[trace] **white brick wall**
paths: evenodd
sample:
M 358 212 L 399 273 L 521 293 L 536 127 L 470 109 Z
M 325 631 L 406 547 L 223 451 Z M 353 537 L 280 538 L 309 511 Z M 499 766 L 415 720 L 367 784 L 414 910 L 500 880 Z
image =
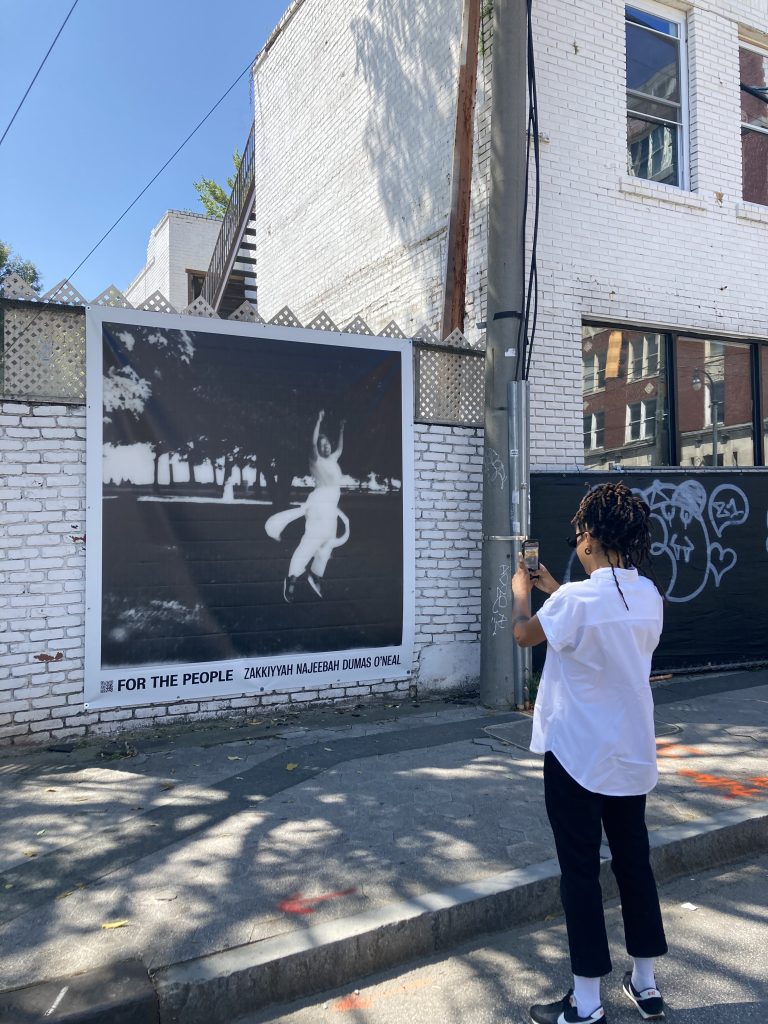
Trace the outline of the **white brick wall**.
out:
M 32 742 L 46 739 L 56 732 L 84 731 L 76 723 L 82 698 L 84 611 L 85 477 L 85 416 L 83 408 L 0 403 L 0 551 L 0 738 L 12 742 Z
M 768 6 L 764 0 L 671 0 L 670 8 L 687 12 L 691 129 L 691 192 L 629 179 L 626 174 L 624 3 L 619 0 L 538 0 L 534 6 L 542 150 L 542 217 L 539 244 L 540 318 L 532 366 L 532 452 L 534 468 L 568 468 L 583 464 L 580 325 L 586 316 L 768 338 L 768 296 L 759 273 L 768 239 L 768 210 L 742 204 L 738 38 L 743 29 L 768 40 Z M 407 331 L 425 320 L 436 329 L 440 310 L 448 209 L 460 3 L 415 4 L 394 0 L 371 5 L 365 0 L 305 0 L 255 68 L 260 305 L 267 316 L 287 302 L 303 319 L 323 308 L 341 324 L 359 312 L 377 329 L 393 318 Z M 477 104 L 473 204 L 467 294 L 467 334 L 485 315 L 487 204 L 489 182 L 491 38 L 486 23 Z
M 183 310 L 188 304 L 188 281 L 187 270 L 207 271 L 221 224 L 218 218 L 188 212 L 168 211 L 152 231 L 147 248 L 147 261 L 145 266 L 125 290 L 126 299 L 137 308 L 156 291 L 160 291 L 177 311 Z
M 378 331 L 394 316 L 406 333 L 434 320 L 440 305 L 445 257 L 444 245 L 455 112 L 454 81 L 457 67 L 461 5 L 451 0 L 415 4 L 408 0 L 393 0 L 374 5 L 364 0 L 303 0 L 289 24 L 257 65 L 254 76 L 256 233 L 258 251 L 260 312 L 268 318 L 288 303 L 302 322 L 309 322 L 323 307 L 341 327 L 359 313 Z
M 178 703 L 112 711 L 86 712 L 83 707 L 85 564 L 85 413 L 81 407 L 35 406 L 0 401 L 0 699 L 0 744 L 35 744 L 61 738 L 139 728 L 183 716 L 195 719 L 241 713 L 259 706 L 336 699 L 354 699 L 381 692 L 407 692 L 411 680 L 238 697 L 212 701 Z M 467 673 L 456 673 L 454 651 L 479 635 L 479 585 L 475 576 L 479 562 L 481 438 L 476 430 L 416 426 L 416 636 L 413 672 L 421 687 L 465 682 Z M 426 649 L 430 652 L 429 678 L 419 679 L 420 658 Z

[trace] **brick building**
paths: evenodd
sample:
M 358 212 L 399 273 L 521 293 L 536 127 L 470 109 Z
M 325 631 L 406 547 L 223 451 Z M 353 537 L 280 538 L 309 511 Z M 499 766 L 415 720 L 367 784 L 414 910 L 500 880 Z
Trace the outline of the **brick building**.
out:
M 219 218 L 191 212 L 171 210 L 167 212 L 153 229 L 148 242 L 146 263 L 125 290 L 125 296 L 131 304 L 138 307 L 156 291 L 161 292 L 176 309 L 183 309 L 199 295 L 221 225 Z
M 538 248 L 541 314 L 531 370 L 533 467 L 712 465 L 712 415 L 719 426 L 717 464 L 740 467 L 766 463 L 768 400 L 768 300 L 758 272 L 768 232 L 768 106 L 758 94 L 768 81 L 768 13 L 764 4 L 745 0 L 638 3 L 538 0 L 533 4 L 542 156 L 542 222 Z M 341 323 L 358 313 L 374 324 L 394 318 L 407 329 L 439 323 L 445 271 L 460 4 L 443 0 L 418 7 L 396 0 L 373 7 L 363 0 L 330 5 L 320 0 L 295 0 L 254 69 L 256 153 L 255 222 L 260 300 L 272 308 L 288 303 L 302 317 L 324 308 Z M 476 340 L 484 313 L 490 145 L 490 80 L 492 44 L 488 6 L 484 9 L 476 115 L 466 332 Z M 603 371 L 611 338 L 613 366 Z

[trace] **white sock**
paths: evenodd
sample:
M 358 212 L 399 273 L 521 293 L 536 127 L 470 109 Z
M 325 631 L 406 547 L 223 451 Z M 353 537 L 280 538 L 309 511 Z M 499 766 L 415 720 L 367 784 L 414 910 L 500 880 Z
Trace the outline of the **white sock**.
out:
M 574 983 L 573 988 L 578 1013 L 580 1017 L 587 1017 L 600 1007 L 601 1003 L 600 990 L 601 977 L 586 977 L 574 975 L 573 979 Z
M 656 989 L 656 985 L 654 971 L 654 958 L 633 958 L 633 968 L 631 980 L 632 984 L 637 991 L 641 992 L 649 988 Z

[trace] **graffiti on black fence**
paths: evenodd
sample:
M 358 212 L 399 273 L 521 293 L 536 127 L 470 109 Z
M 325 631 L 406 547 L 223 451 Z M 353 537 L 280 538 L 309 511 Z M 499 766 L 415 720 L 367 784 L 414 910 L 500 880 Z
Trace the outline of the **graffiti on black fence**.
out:
M 706 487 L 697 480 L 688 479 L 678 482 L 655 479 L 649 487 L 632 487 L 650 506 L 653 526 L 653 538 L 651 553 L 663 579 L 670 578 L 665 590 L 665 597 L 671 602 L 686 603 L 698 596 L 710 580 L 718 588 L 724 576 L 734 568 L 738 560 L 737 550 L 718 543 L 726 529 L 744 524 L 749 517 L 749 501 L 743 490 L 734 484 L 721 484 L 714 488 L 708 498 Z M 564 580 L 569 582 L 577 562 L 575 551 L 569 561 Z

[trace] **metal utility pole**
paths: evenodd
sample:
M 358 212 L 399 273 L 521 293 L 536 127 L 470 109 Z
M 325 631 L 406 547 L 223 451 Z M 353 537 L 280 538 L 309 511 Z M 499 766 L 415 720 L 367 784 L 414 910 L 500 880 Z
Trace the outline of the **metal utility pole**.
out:
M 490 207 L 489 211 L 485 437 L 484 459 L 480 700 L 488 707 L 509 707 L 522 705 L 526 673 L 530 671 L 530 652 L 519 649 L 513 640 L 511 626 L 511 580 L 528 527 L 528 388 L 519 340 L 525 300 L 525 194 L 527 107 L 527 5 L 525 0 L 493 0 L 493 48 Z
M 452 176 L 452 195 L 447 244 L 447 261 L 440 338 L 444 339 L 457 328 L 463 332 L 465 327 L 465 303 L 470 215 L 474 115 L 477 79 L 479 34 L 481 21 L 481 0 L 464 0 L 464 9 L 457 95 L 457 106 Z

